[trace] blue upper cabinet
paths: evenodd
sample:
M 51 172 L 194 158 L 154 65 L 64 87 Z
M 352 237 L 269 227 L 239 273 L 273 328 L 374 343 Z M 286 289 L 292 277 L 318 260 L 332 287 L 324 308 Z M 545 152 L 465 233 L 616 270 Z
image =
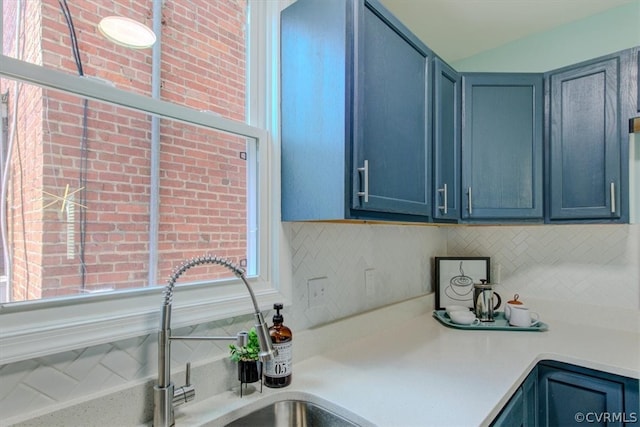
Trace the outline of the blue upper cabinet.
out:
M 389 15 L 384 13 L 377 4 L 365 2 L 364 7 L 355 9 L 362 12 L 357 17 L 359 24 L 357 28 L 356 48 L 360 55 L 356 63 L 355 78 L 356 108 L 354 112 L 355 135 L 354 154 L 358 171 L 354 177 L 352 208 L 357 210 L 429 215 L 429 189 L 430 105 L 428 88 L 430 52 Z M 366 175 L 363 171 L 366 162 L 367 168 Z
M 281 12 L 282 162 L 282 220 L 380 219 L 429 221 L 430 212 L 430 122 L 429 64 L 431 52 L 381 5 L 373 0 L 299 0 Z
M 621 201 L 622 167 L 621 96 L 621 55 L 615 55 L 548 73 L 547 80 L 549 94 L 548 167 L 548 192 L 549 220 L 620 219 L 622 211 Z
M 543 78 L 541 74 L 489 73 L 469 73 L 463 75 L 462 165 L 462 219 L 474 221 L 543 221 Z
M 635 68 L 636 74 L 636 111 L 640 113 L 640 49 L 636 49 L 635 54 L 636 60 L 636 64 Z M 634 70 L 632 66 L 631 71 Z
M 433 71 L 434 82 L 433 87 L 433 171 L 433 218 L 437 221 L 458 221 L 460 217 L 460 181 L 461 125 L 460 121 L 461 115 L 461 75 L 439 58 L 435 56 Z
M 281 133 L 282 221 L 363 219 L 435 222 L 624 222 L 628 220 L 628 119 L 638 112 L 638 47 L 547 73 L 466 73 L 461 75 L 438 58 L 377 0 L 298 0 L 281 13 Z

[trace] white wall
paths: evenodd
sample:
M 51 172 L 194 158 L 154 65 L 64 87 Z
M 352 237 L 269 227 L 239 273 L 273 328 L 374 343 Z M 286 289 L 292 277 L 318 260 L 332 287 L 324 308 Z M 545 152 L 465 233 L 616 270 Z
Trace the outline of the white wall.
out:
M 497 290 L 503 297 L 511 297 L 517 292 L 524 301 L 528 297 L 640 310 L 640 225 L 574 225 L 534 226 L 499 226 L 449 227 L 447 245 L 449 255 L 477 255 L 490 256 L 492 265 L 492 282 L 498 283 Z
M 460 71 L 497 72 L 544 72 L 640 45 L 640 0 L 636 0 L 630 3 L 578 21 L 573 22 L 539 34 L 523 38 L 488 51 L 451 63 L 454 68 Z
M 310 223 L 290 223 L 285 225 L 292 252 L 294 294 L 289 319 L 296 328 L 304 329 L 368 310 L 431 292 L 432 257 L 446 255 L 446 229 L 434 226 L 418 226 Z M 326 303 L 319 307 L 309 307 L 308 280 L 322 277 L 327 277 L 327 294 Z M 373 282 L 368 292 L 365 284 L 365 269 L 373 273 Z

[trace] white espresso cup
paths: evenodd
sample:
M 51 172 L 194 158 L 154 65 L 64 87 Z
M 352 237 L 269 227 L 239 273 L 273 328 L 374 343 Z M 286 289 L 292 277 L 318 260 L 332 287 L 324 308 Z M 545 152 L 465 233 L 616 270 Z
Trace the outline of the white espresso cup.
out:
M 464 325 L 476 325 L 480 323 L 480 321 L 475 315 L 475 314 L 467 309 L 466 311 L 453 311 L 448 314 L 453 323 Z
M 534 326 L 540 322 L 538 313 L 530 311 L 529 309 L 523 306 L 513 305 L 510 310 L 509 324 L 512 326 L 521 327 L 529 327 Z

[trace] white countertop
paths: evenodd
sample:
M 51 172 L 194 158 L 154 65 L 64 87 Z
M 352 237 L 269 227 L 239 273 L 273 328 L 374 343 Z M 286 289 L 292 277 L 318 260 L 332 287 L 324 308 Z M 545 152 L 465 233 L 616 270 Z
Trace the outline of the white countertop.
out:
M 180 407 L 176 415 L 176 426 L 221 425 L 268 402 L 286 398 L 303 398 L 320 403 L 339 412 L 356 414 L 356 421 L 366 421 L 379 426 L 465 426 L 486 425 L 495 417 L 524 378 L 540 359 L 554 359 L 640 379 L 640 312 L 635 310 L 607 310 L 594 306 L 573 306 L 568 313 L 565 305 L 546 301 L 526 301 L 550 327 L 547 332 L 467 331 L 446 327 L 432 317 L 433 295 L 429 295 L 300 333 L 297 337 L 294 329 L 294 367 L 292 385 L 282 389 L 264 389 L 262 393 L 253 393 L 240 399 L 236 390 Z

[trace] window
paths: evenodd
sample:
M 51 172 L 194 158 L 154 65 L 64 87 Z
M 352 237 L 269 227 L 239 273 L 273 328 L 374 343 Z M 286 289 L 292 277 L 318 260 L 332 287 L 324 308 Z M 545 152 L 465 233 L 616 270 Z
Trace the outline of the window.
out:
M 240 0 L 211 1 L 207 0 L 162 1 L 161 8 L 160 62 L 155 64 L 151 49 L 136 52 L 103 39 L 95 26 L 102 15 L 121 14 L 152 26 L 154 1 L 122 0 L 108 3 L 112 10 L 103 10 L 103 1 L 12 0 L 2 2 L 3 54 L 0 65 L 0 88 L 2 93 L 5 130 L 1 135 L 6 151 L 2 164 L 5 178 L 4 302 L 1 307 L 3 362 L 156 330 L 161 287 L 174 267 L 188 257 L 209 253 L 230 258 L 246 269 L 263 307 L 282 297 L 287 286 L 275 286 L 277 251 L 272 203 L 275 198 L 268 127 L 275 129 L 272 111 L 277 87 L 268 76 L 276 76 L 272 52 L 276 52 L 278 3 Z M 193 283 L 176 294 L 175 324 L 190 324 L 250 311 L 244 288 L 225 269 L 202 266 L 184 276 L 180 284 Z M 181 312 L 178 301 L 190 306 Z
M 102 18 L 113 15 L 123 16 L 144 24 L 149 28 L 153 28 L 153 0 L 115 0 L 107 2 L 96 0 L 3 0 L 3 54 L 39 66 L 114 84 L 119 88 L 139 94 L 151 96 L 153 66 L 152 49 L 135 50 L 119 45 L 105 38 L 97 28 Z M 246 112 L 247 25 L 250 7 L 248 0 L 161 0 L 160 36 L 161 98 L 176 104 L 188 106 L 198 110 L 212 111 L 220 116 L 245 122 Z
M 21 82 L 8 95 L 20 98 L 7 109 L 14 118 L 11 125 L 12 144 L 6 192 L 7 245 L 11 267 L 7 276 L 7 301 L 21 301 L 160 285 L 180 262 L 197 254 L 211 253 L 231 259 L 248 269 L 249 276 L 257 273 L 255 233 L 249 235 L 248 230 L 258 226 L 249 223 L 251 206 L 255 208 L 258 194 L 250 172 L 257 168 L 255 139 L 159 116 Z M 185 278 L 193 280 L 224 276 L 231 277 L 230 272 L 202 267 Z M 155 148 L 159 169 L 153 173 L 151 165 Z M 152 200 L 154 191 L 158 202 L 153 208 Z

